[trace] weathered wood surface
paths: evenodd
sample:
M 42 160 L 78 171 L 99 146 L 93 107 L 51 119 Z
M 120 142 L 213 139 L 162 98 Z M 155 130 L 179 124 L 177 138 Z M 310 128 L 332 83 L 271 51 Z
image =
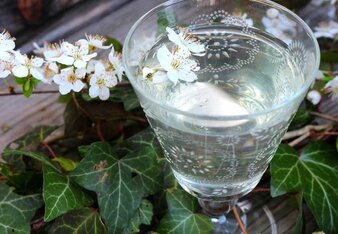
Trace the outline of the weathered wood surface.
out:
M 163 0 L 101 0 L 97 1 L 86 1 L 69 10 L 43 26 L 26 35 L 19 35 L 18 41 L 22 51 L 28 52 L 33 49 L 32 42 L 37 42 L 41 44 L 45 40 L 53 42 L 63 39 L 73 41 L 83 37 L 85 33 L 91 34 L 96 34 L 109 35 L 122 41 L 132 24 L 144 13 L 159 3 L 163 2 Z M 64 106 L 56 101 L 58 97 L 57 93 L 53 94 L 44 94 L 34 95 L 29 99 L 19 96 L 0 97 L 0 126 L 4 130 L 8 127 L 7 131 L 0 130 L 0 152 L 10 142 L 31 130 L 35 127 L 41 125 L 61 125 L 63 121 L 62 117 Z M 265 196 L 264 200 L 264 204 L 269 207 L 275 217 L 278 233 L 290 233 L 296 219 L 298 212 L 290 203 L 286 197 L 282 197 L 273 199 Z M 249 223 L 248 229 L 249 233 L 271 233 L 271 229 L 264 220 L 258 218 L 255 223 L 261 222 L 259 230 L 253 228 L 252 224 Z M 305 212 L 307 233 L 310 233 L 316 229 L 315 221 L 308 210 Z M 56 89 L 56 87 L 45 86 L 41 86 L 39 90 L 47 90 Z M 3 92 L 6 86 L 3 80 L 0 80 L 0 91 Z

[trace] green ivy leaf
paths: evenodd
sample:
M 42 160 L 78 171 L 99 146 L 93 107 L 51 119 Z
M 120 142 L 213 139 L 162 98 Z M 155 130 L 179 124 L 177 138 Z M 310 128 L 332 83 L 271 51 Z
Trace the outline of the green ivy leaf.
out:
M 43 165 L 43 176 L 44 180 L 43 187 L 43 196 L 45 203 L 45 210 L 44 221 L 48 222 L 65 213 L 68 211 L 79 209 L 91 205 L 93 201 L 91 197 L 80 187 L 69 178 L 71 177 L 62 175 L 47 165 Z
M 99 215 L 95 210 L 89 208 L 85 208 L 80 210 L 75 211 L 71 211 L 56 219 L 50 228 L 49 234 L 60 234 L 58 233 L 67 234 L 73 234 L 77 233 L 79 234 L 83 233 L 94 234 L 106 234 L 107 230 Z
M 122 53 L 122 47 L 123 47 L 121 43 L 116 39 L 108 36 L 106 36 L 106 40 L 107 39 L 105 43 L 105 45 L 113 45 L 115 51 L 120 52 L 118 53 Z
M 151 223 L 152 218 L 153 214 L 153 206 L 151 202 L 145 199 L 143 200 L 142 201 L 140 206 L 137 210 L 133 217 L 130 221 L 130 225 L 126 232 L 127 233 L 139 233 L 140 231 L 139 227 L 141 224 L 150 225 Z
M 123 144 L 113 147 L 109 143 L 98 142 L 91 145 L 87 154 L 71 174 L 72 178 L 82 186 L 98 193 L 98 200 L 100 211 L 108 226 L 110 233 L 121 233 L 129 224 L 125 221 L 131 219 L 137 209 L 140 205 L 142 197 L 150 194 L 154 194 L 162 188 L 162 176 L 161 169 L 157 162 L 157 153 L 154 146 L 155 137 L 153 133 L 148 130 L 137 135 L 129 139 Z
M 324 51 L 322 52 L 321 53 L 321 62 L 324 63 L 338 63 L 338 54 L 334 52 Z
M 323 142 L 313 142 L 306 146 L 299 157 L 294 149 L 287 145 L 281 145 L 271 163 L 271 195 L 274 197 L 290 192 L 303 191 L 305 200 L 315 217 L 319 227 L 327 233 L 338 233 L 338 159 L 336 150 Z
M 7 149 L 5 149 L 3 153 L 5 157 L 7 155 L 11 155 L 26 156 L 32 158 L 39 161 L 44 164 L 47 165 L 55 170 L 59 172 L 61 172 L 60 169 L 58 169 L 48 157 L 38 152 L 27 152 L 23 150 Z
M 167 190 L 166 198 L 168 206 L 168 212 L 161 221 L 157 233 L 173 234 L 175 233 L 180 234 L 184 234 L 188 233 L 193 234 L 209 234 L 213 229 L 213 225 L 209 217 L 201 214 L 197 214 L 198 204 L 197 199 L 182 190 Z
M 292 128 L 296 126 L 303 125 L 301 126 L 305 125 L 310 122 L 314 119 L 314 117 L 311 113 L 312 110 L 307 109 L 303 107 L 304 108 L 300 107 L 302 108 L 299 108 L 290 125 L 290 128 Z
M 4 184 L 0 182 L 0 233 L 7 233 L 26 234 L 30 233 L 30 222 L 34 215 L 37 209 L 42 206 L 43 203 L 40 195 L 33 195 L 21 196 L 13 193 L 11 188 Z
M 86 129 L 91 127 L 92 125 L 92 121 L 86 116 L 78 110 L 73 101 L 69 101 L 67 105 L 63 115 L 65 124 L 65 135 L 68 136 L 75 136 Z
M 133 89 L 131 85 L 130 86 L 118 87 L 115 88 L 111 90 L 109 100 L 117 102 L 123 102 L 124 108 L 126 111 L 130 111 L 140 107 L 140 104 L 138 98 Z
M 70 171 L 74 170 L 78 163 L 70 159 L 61 157 L 58 157 L 54 159 L 53 160 L 58 162 L 62 168 L 66 171 Z
M 297 218 L 296 223 L 291 232 L 293 232 L 290 234 L 299 234 L 303 233 L 304 227 L 303 203 L 303 193 L 300 193 L 296 195 L 297 206 L 299 210 L 299 213 Z
M 15 149 L 27 151 L 35 151 L 44 139 L 53 132 L 56 128 L 56 127 L 41 126 L 36 128 L 31 132 L 22 137 L 15 141 L 5 148 L 4 152 L 8 149 Z M 5 155 L 2 155 L 2 158 L 11 166 L 11 170 L 15 172 L 20 172 L 25 171 L 27 166 L 23 159 L 22 155 L 14 155 L 9 154 Z
M 177 21 L 174 13 L 169 11 L 162 11 L 158 13 L 157 26 L 157 32 L 158 34 L 162 34 L 162 33 L 166 32 L 166 27 L 170 27 L 172 28 L 176 26 L 176 21 Z

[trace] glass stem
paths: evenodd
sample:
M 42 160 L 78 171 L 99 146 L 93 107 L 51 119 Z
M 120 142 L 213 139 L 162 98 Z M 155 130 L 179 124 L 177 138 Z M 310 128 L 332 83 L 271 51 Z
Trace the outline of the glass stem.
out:
M 205 214 L 209 215 L 210 216 L 217 216 L 224 215 L 228 214 L 231 210 L 236 204 L 238 200 L 238 198 L 233 198 L 233 199 L 218 201 L 208 200 L 202 199 L 198 199 L 199 203 L 201 206 Z

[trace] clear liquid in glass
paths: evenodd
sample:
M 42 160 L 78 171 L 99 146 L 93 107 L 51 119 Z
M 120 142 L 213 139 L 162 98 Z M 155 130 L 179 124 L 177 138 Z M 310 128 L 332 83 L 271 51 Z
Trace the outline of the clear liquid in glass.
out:
M 175 86 L 170 82 L 155 84 L 147 80 L 139 79 L 140 85 L 153 99 L 182 111 L 201 116 L 211 116 L 215 118 L 196 118 L 188 117 L 182 114 L 175 114 L 152 104 L 146 100 L 142 100 L 143 107 L 177 179 L 185 190 L 201 198 L 224 199 L 236 196 L 241 196 L 249 192 L 256 186 L 267 167 L 288 125 L 290 117 L 285 115 L 288 111 L 271 113 L 248 117 L 253 113 L 262 112 L 266 109 L 280 105 L 293 95 L 303 85 L 304 80 L 283 42 L 260 31 L 239 26 L 219 25 L 214 25 L 194 29 L 193 34 L 199 38 L 206 48 L 206 53 L 203 57 L 193 56 L 199 63 L 200 69 L 197 73 L 198 80 L 192 83 L 180 82 Z M 159 65 L 156 56 L 156 52 L 162 45 L 166 45 L 170 50 L 174 45 L 164 34 L 145 56 L 139 67 L 155 67 Z M 224 120 L 216 118 L 222 116 L 235 116 L 247 114 L 247 118 Z

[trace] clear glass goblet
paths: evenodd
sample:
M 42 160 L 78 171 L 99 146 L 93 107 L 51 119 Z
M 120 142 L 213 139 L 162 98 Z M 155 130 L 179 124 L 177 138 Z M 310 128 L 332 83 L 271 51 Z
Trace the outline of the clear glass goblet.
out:
M 229 212 L 239 198 L 250 192 L 258 183 L 269 164 L 290 122 L 314 79 L 314 75 L 319 66 L 319 47 L 310 29 L 296 14 L 273 2 L 262 0 L 172 0 L 155 7 L 139 19 L 130 30 L 124 43 L 123 60 L 127 75 L 139 98 L 148 120 L 160 143 L 177 180 L 186 191 L 197 197 L 205 213 L 214 218 L 215 229 L 219 233 L 233 233 L 235 228 L 218 218 Z M 171 49 L 174 44 L 168 36 L 167 26 L 182 36 L 182 40 L 193 39 L 189 42 L 205 46 L 203 54 L 192 56 L 199 69 L 194 69 L 197 79 L 192 81 L 182 75 L 178 79 L 177 83 L 167 79 L 155 82 L 142 76 L 142 68 L 150 66 L 158 67 L 157 52 L 164 45 Z M 163 69 L 162 74 L 169 74 Z

